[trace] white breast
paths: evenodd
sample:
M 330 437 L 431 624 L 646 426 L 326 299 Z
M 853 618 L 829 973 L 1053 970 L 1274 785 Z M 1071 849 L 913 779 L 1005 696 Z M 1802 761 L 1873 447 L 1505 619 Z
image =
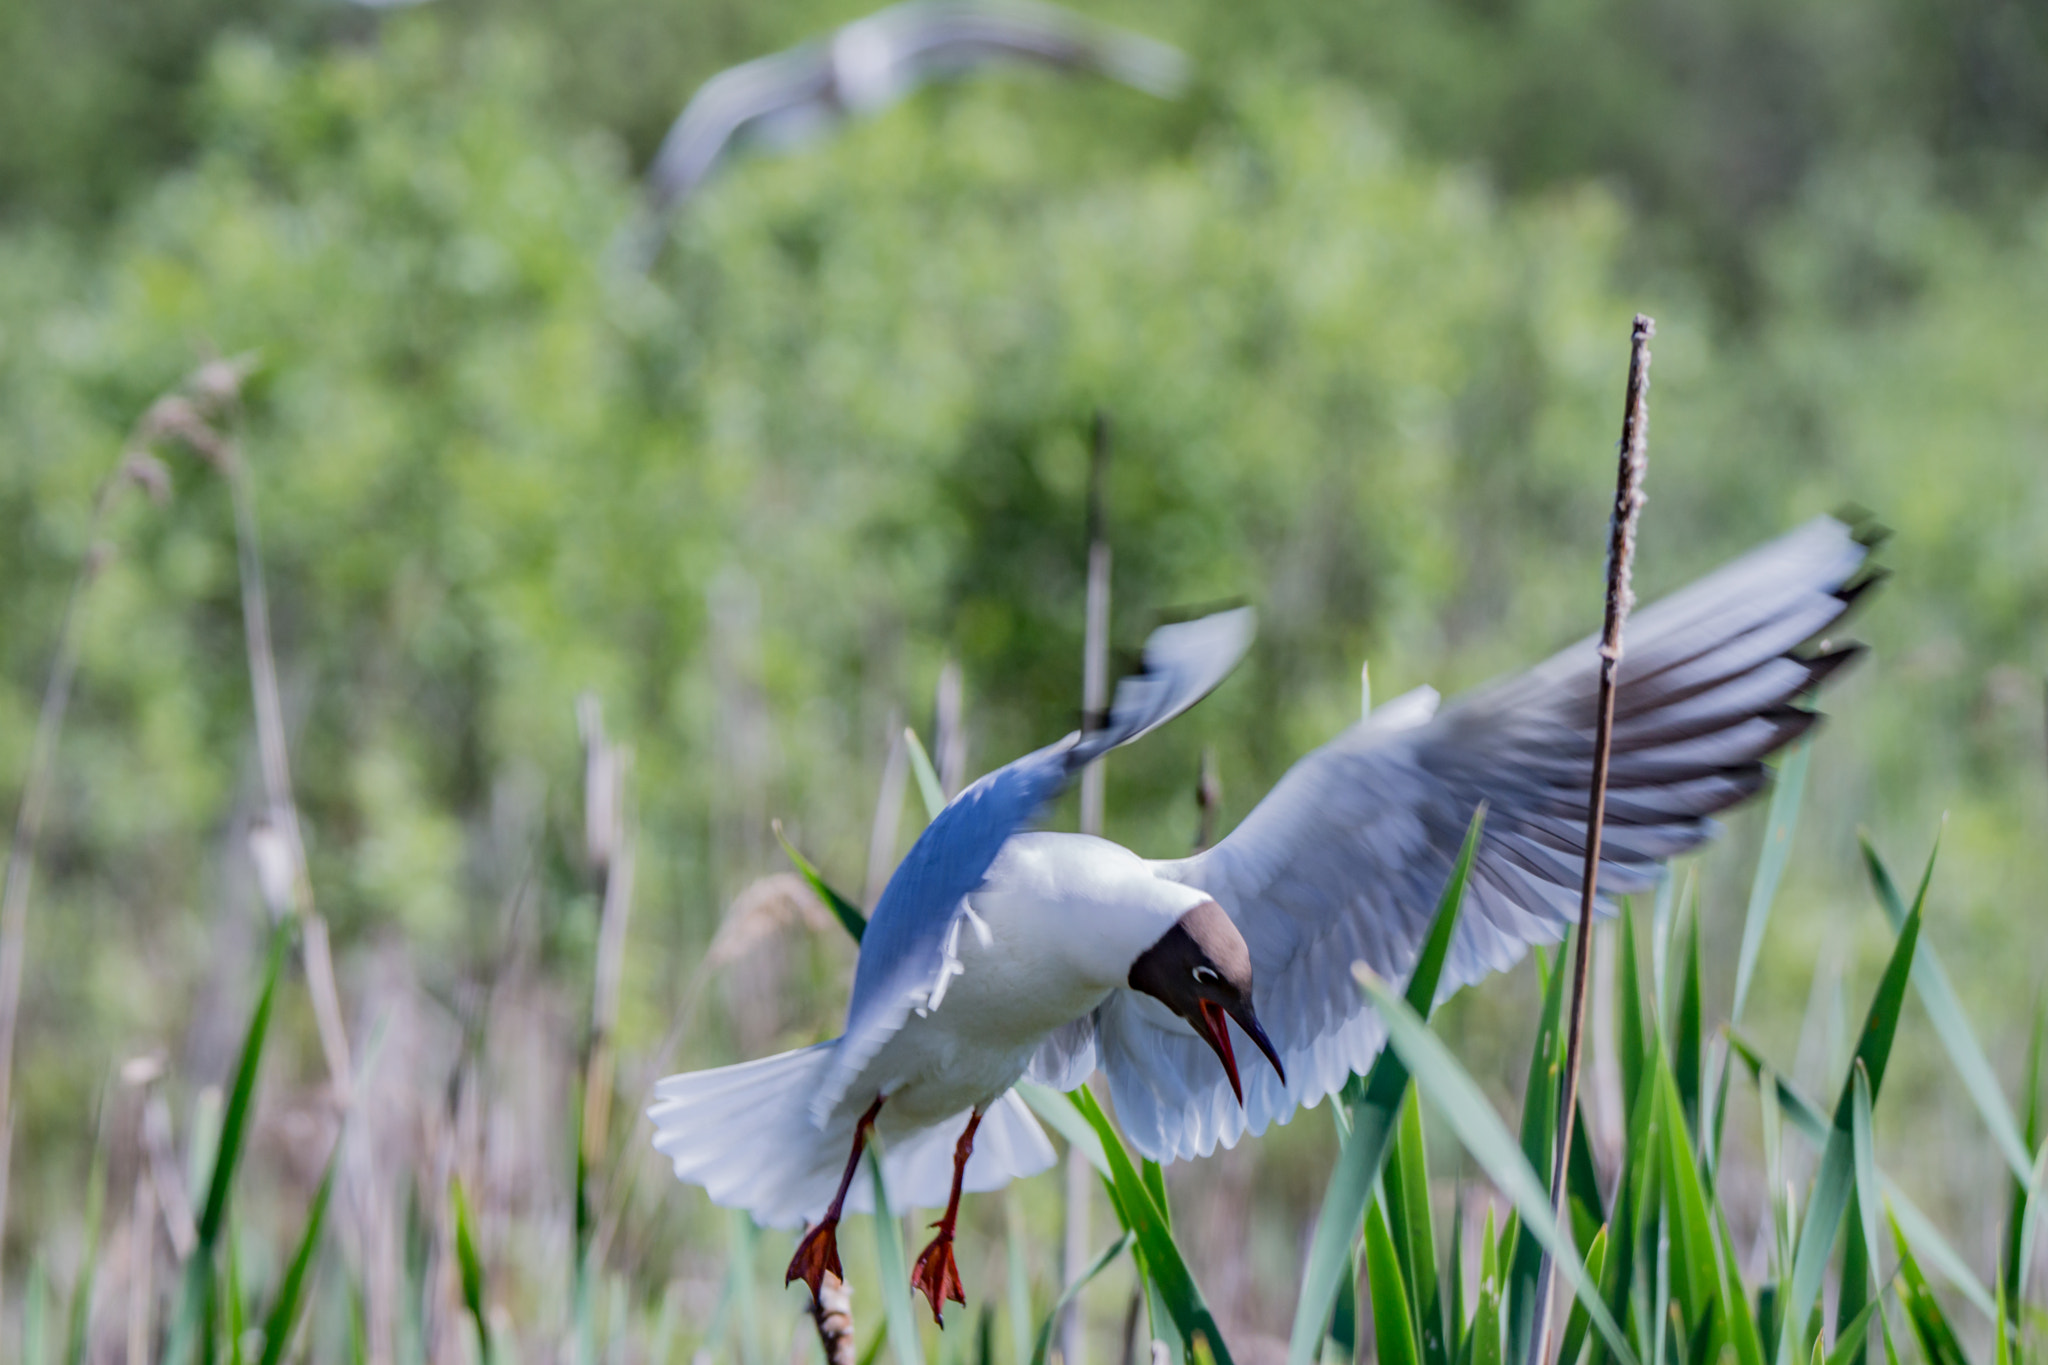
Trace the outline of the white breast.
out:
M 1089 1013 L 1126 980 L 1131 963 L 1162 936 L 1184 912 L 1207 898 L 1202 892 L 1156 878 L 1142 859 L 1117 845 L 1088 836 L 1036 833 L 1013 837 L 993 866 L 983 887 L 968 899 L 973 916 L 958 937 L 961 973 L 950 982 L 939 1008 L 910 1018 L 868 1068 L 901 1117 L 929 1114 L 931 1122 L 991 1101 L 1014 1083 L 1048 1033 Z

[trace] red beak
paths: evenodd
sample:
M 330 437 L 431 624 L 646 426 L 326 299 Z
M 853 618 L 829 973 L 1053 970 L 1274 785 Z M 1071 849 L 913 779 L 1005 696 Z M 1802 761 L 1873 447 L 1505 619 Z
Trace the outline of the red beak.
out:
M 1227 1026 L 1227 1017 L 1221 1006 L 1211 1001 L 1201 1000 L 1198 1004 L 1200 1022 L 1205 1039 L 1216 1053 L 1221 1061 L 1233 1091 L 1241 1107 L 1244 1103 L 1241 1081 L 1236 1064 Z
M 1286 1079 L 1283 1065 L 1266 1034 L 1248 1007 L 1240 1017 L 1227 1014 L 1223 1006 L 1202 999 L 1198 1004 L 1199 1030 L 1219 1058 L 1241 1108 L 1244 1104 L 1243 1091 L 1228 1028 L 1228 1020 L 1233 1016 L 1271 1064 L 1284 1085 Z

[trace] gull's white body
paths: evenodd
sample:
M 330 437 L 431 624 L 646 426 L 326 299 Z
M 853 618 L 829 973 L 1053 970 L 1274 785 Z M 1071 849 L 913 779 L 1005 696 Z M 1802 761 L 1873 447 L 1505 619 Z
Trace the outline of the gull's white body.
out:
M 803 1113 L 831 1060 L 835 1042 L 736 1067 L 669 1078 L 657 1090 L 657 1143 L 687 1179 L 703 1183 L 717 1201 L 747 1207 L 765 1224 L 814 1216 L 830 1196 L 860 1113 L 875 1093 L 888 1096 L 875 1127 L 894 1204 L 937 1205 L 945 1199 L 953 1143 L 975 1109 L 986 1113 L 964 1184 L 970 1192 L 993 1188 L 1051 1165 L 1054 1151 L 1012 1090 L 1051 1035 L 1086 1019 L 1125 983 L 1131 963 L 1207 896 L 1194 888 L 1160 878 L 1146 860 L 1107 840 L 1074 834 L 1026 833 L 1009 839 L 968 904 L 955 950 L 958 966 L 937 1006 L 913 1011 L 860 1071 L 857 1083 L 818 1126 Z M 872 1207 L 865 1183 L 856 1183 L 849 1208 Z
M 909 1018 L 865 1068 L 859 1093 L 885 1093 L 903 1121 L 937 1123 L 991 1103 L 1017 1082 L 1049 1035 L 1091 1014 L 1115 990 L 1124 986 L 1131 964 L 1206 896 L 1193 888 L 1158 878 L 1144 859 L 1107 840 L 1074 834 L 1030 833 L 1011 838 L 990 870 L 985 886 L 968 898 L 973 915 L 957 946 L 961 968 L 937 1008 Z
M 963 1189 L 983 1192 L 1052 1165 L 1053 1149 L 1012 1088 L 1023 1075 L 1069 1090 L 1100 1068 L 1126 1139 L 1145 1156 L 1162 1161 L 1207 1154 L 1318 1102 L 1371 1064 L 1384 1035 L 1351 978 L 1355 961 L 1397 981 L 1410 972 L 1473 809 L 1489 809 L 1440 989 L 1444 994 L 1515 964 L 1532 944 L 1557 942 L 1575 915 L 1583 860 L 1598 673 L 1595 639 L 1441 709 L 1427 688 L 1384 706 L 1300 761 L 1223 841 L 1193 858 L 1153 863 L 1102 839 L 1021 831 L 1083 765 L 1184 711 L 1226 675 L 1250 641 L 1250 613 L 1241 610 L 1155 631 L 1141 673 L 1122 681 L 1106 722 L 987 774 L 940 812 L 896 870 L 867 927 L 843 1036 L 807 1050 L 661 1082 L 650 1115 L 678 1176 L 771 1226 L 816 1218 L 832 1199 L 860 1115 L 882 1098 L 875 1134 L 891 1205 L 937 1205 L 947 1198 L 954 1144 L 974 1109 L 984 1110 Z M 1809 649 L 1869 586 L 1865 541 L 1852 528 L 1822 517 L 1643 611 L 1632 620 L 1619 679 L 1599 881 L 1602 899 L 1652 886 L 1665 861 L 1712 836 L 1712 815 L 1754 794 L 1767 780 L 1763 760 L 1809 729 L 1816 715 L 1796 705 L 1857 654 L 1854 648 Z M 1128 986 L 1130 967 L 1190 909 L 1213 898 L 1241 933 L 1251 965 L 1254 1010 L 1285 1068 L 1247 1067 L 1240 1102 L 1210 1046 L 1157 1000 Z M 869 1182 L 859 1180 L 847 1207 L 870 1208 Z

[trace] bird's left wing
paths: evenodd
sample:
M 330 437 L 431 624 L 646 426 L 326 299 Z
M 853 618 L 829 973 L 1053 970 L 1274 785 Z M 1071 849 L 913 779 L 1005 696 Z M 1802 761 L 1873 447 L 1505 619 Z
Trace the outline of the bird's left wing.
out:
M 1515 964 L 1532 944 L 1558 941 L 1575 915 L 1584 851 L 1598 674 L 1597 641 L 1587 640 L 1534 669 L 1477 692 L 1438 713 L 1421 697 L 1390 704 L 1298 763 L 1228 838 L 1198 857 L 1154 865 L 1159 874 L 1208 891 L 1236 921 L 1252 953 L 1255 1011 L 1287 1065 L 1287 1084 L 1259 1065 L 1244 1071 L 1245 1105 L 1238 1107 L 1205 1043 L 1151 999 L 1121 990 L 1096 1014 L 1096 1044 L 1124 1130 L 1145 1155 L 1160 1159 L 1205 1154 L 1333 1092 L 1375 1056 L 1384 1038 L 1377 1017 L 1364 1007 L 1349 969 L 1360 960 L 1394 981 L 1407 977 L 1474 808 L 1490 807 L 1440 994 Z M 1866 544 L 1849 526 L 1821 518 L 1639 613 L 1630 624 L 1620 676 L 1599 884 L 1603 897 L 1650 887 L 1665 859 L 1701 844 L 1714 831 L 1710 816 L 1755 792 L 1766 778 L 1761 761 L 1806 730 L 1816 717 L 1793 703 L 1854 655 L 1853 649 L 1800 649 L 1836 622 L 1862 588 Z
M 1249 645 L 1255 624 L 1251 608 L 1240 608 L 1157 629 L 1146 642 L 1140 671 L 1120 680 L 1103 726 L 1073 734 L 984 776 L 961 793 L 928 825 L 892 876 L 863 935 L 847 1023 L 825 1083 L 812 1101 L 812 1116 L 822 1122 L 843 1099 L 866 1065 L 912 1013 L 941 1008 L 952 976 L 959 972 L 958 935 L 976 930 L 965 900 L 980 884 L 1000 850 L 1087 763 L 1159 726 L 1196 703 L 1226 677 Z

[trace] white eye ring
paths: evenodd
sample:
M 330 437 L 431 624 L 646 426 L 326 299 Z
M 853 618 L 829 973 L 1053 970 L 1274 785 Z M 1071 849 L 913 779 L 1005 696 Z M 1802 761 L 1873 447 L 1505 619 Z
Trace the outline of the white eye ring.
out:
M 1196 965 L 1192 971 L 1192 977 L 1197 984 L 1210 984 L 1220 980 L 1219 974 L 1208 965 Z

